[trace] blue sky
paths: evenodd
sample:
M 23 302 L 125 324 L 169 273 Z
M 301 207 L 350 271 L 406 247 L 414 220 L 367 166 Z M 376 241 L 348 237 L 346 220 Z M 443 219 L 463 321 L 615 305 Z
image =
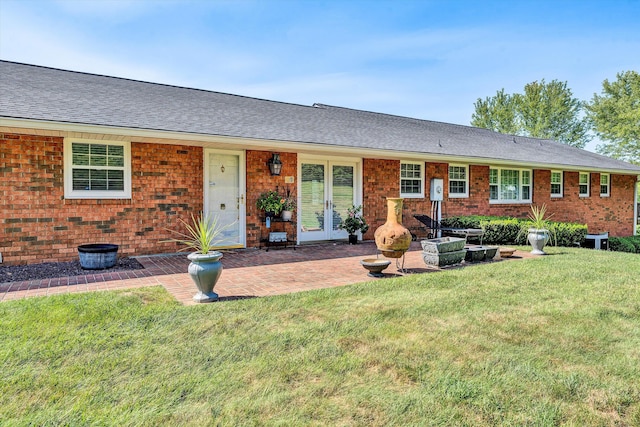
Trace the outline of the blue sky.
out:
M 603 79 L 614 80 L 617 72 L 640 69 L 640 0 L 474 1 L 236 1 L 102 0 L 66 1 L 0 0 L 0 59 L 217 91 L 308 105 L 320 103 L 466 125 L 470 123 L 474 102 L 503 88 L 508 92 L 522 91 L 525 83 L 542 79 L 567 81 L 575 96 L 585 101 L 601 90 Z

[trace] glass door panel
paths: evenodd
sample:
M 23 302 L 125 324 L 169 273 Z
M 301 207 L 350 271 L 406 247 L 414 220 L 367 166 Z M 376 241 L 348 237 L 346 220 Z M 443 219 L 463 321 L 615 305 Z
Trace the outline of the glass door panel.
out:
M 356 163 L 322 161 L 301 162 L 300 169 L 300 202 L 298 211 L 300 226 L 299 241 L 314 241 L 334 239 L 346 239 L 348 235 L 344 230 L 339 229 L 340 224 L 355 200 L 355 179 Z
M 339 227 L 347 213 L 347 210 L 354 204 L 354 166 L 346 165 L 332 165 L 332 185 L 331 189 L 332 211 L 332 228 L 331 239 L 347 238 L 348 234 L 346 231 L 339 229 Z
M 301 233 L 300 240 L 322 240 L 326 238 L 326 230 L 325 212 L 327 201 L 326 192 L 325 167 L 324 163 L 303 163 L 301 166 L 301 201 L 299 210 L 301 226 Z

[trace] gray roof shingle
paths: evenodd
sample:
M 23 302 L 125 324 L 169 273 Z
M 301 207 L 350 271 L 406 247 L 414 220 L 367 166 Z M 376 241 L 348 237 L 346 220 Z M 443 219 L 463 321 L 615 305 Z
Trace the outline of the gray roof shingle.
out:
M 63 70 L 0 60 L 0 117 L 189 133 L 291 142 L 321 144 L 329 146 L 396 151 L 425 155 L 448 156 L 538 164 L 563 165 L 567 167 L 640 173 L 640 167 L 552 141 L 501 134 L 484 129 L 318 104 L 306 106 L 187 88 Z

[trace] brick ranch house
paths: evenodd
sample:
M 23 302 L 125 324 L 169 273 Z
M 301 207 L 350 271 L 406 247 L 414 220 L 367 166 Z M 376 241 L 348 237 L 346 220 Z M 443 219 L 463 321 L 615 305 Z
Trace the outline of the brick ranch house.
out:
M 166 228 L 178 228 L 177 218 L 189 219 L 190 214 L 205 211 L 219 215 L 223 222 L 235 222 L 230 247 L 257 247 L 267 230 L 256 202 L 261 193 L 269 190 L 290 191 L 297 199 L 298 206 L 288 232 L 298 242 L 346 239 L 346 232 L 335 228 L 347 206 L 361 204 L 371 228 L 363 239 L 372 239 L 374 230 L 386 220 L 386 197 L 405 197 L 403 216 L 406 227 L 421 237 L 427 231 L 412 215 L 431 212 L 431 180 L 443 179 L 442 217 L 468 214 L 525 216 L 531 204 L 547 204 L 555 220 L 587 223 L 590 232 L 608 231 L 616 237 L 635 234 L 638 213 L 635 201 L 640 167 L 551 141 L 501 134 L 483 129 L 322 105 L 304 106 L 207 91 L 0 61 L 0 252 L 4 265 L 76 259 L 78 244 L 109 242 L 118 244 L 122 255 L 176 252 L 177 244 L 162 242 L 170 236 Z M 271 174 L 267 162 L 279 153 L 283 172 L 277 176 Z

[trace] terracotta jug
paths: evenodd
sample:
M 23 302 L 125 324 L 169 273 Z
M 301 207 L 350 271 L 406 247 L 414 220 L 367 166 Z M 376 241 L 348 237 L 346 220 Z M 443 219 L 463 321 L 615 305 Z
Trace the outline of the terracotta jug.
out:
M 409 248 L 412 238 L 411 234 L 408 229 L 402 225 L 402 214 L 403 198 L 387 198 L 387 222 L 381 226 L 375 231 L 374 236 L 377 247 L 386 258 L 401 258 Z

